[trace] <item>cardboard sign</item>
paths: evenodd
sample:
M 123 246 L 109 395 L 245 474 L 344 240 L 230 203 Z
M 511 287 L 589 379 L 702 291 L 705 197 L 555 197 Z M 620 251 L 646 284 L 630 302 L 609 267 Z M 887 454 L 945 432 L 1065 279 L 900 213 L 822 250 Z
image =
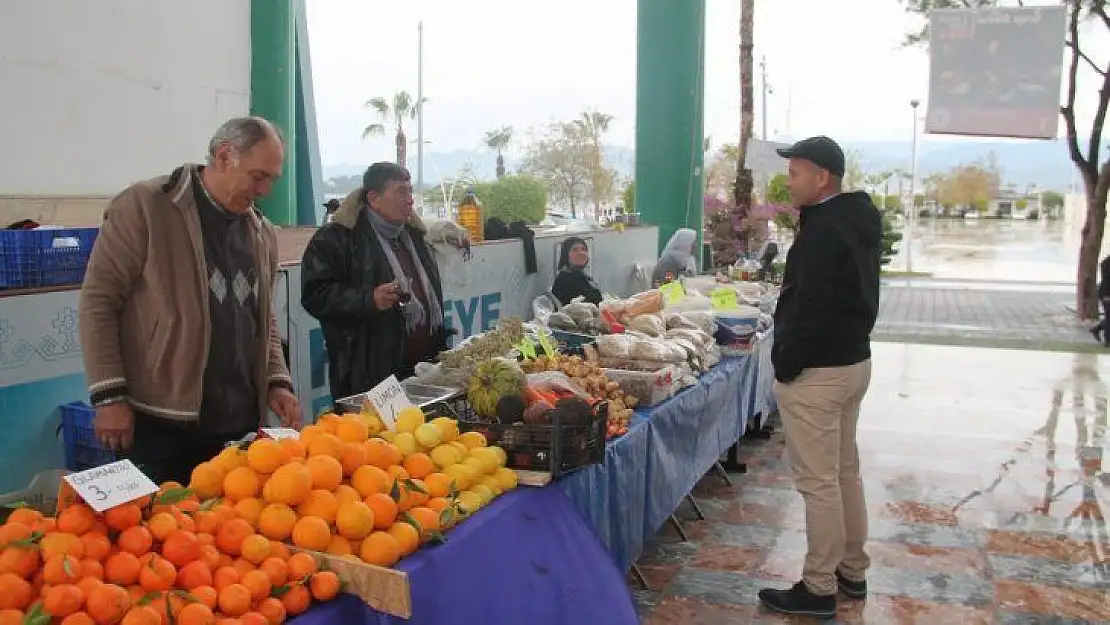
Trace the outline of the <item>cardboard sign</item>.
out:
M 734 308 L 738 307 L 737 294 L 733 289 L 722 287 L 717 288 L 710 292 L 710 298 L 712 307 L 717 310 Z
M 279 440 L 287 438 L 299 438 L 299 433 L 297 430 L 290 428 L 280 427 L 278 428 L 261 428 L 260 431 L 264 436 L 275 440 Z
M 664 297 L 665 303 L 670 304 L 676 303 L 685 297 L 685 292 L 681 283 L 679 282 L 670 282 L 660 286 L 660 290 Z
M 109 509 L 157 492 L 159 488 L 129 460 L 122 460 L 88 470 L 67 475 L 63 478 L 92 509 L 99 513 Z
M 397 415 L 405 408 L 415 407 L 407 395 L 400 383 L 395 376 L 391 376 L 369 391 L 367 397 L 388 429 L 393 430 Z

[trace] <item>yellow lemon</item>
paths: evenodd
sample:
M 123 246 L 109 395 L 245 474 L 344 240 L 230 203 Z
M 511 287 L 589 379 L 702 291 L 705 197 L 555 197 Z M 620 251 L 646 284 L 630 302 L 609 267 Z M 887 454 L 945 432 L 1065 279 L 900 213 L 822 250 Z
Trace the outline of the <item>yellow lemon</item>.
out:
M 493 490 L 483 484 L 479 483 L 471 486 L 471 492 L 477 494 L 481 499 L 483 506 L 489 503 L 495 496 Z
M 510 469 L 504 468 L 499 468 L 494 474 L 493 476 L 501 487 L 503 491 L 511 490 L 517 486 L 518 480 L 516 472 Z
M 467 456 L 469 450 L 461 443 L 457 441 L 452 441 L 451 443 L 443 443 L 449 446 L 456 450 L 458 459 L 460 461 Z
M 500 483 L 498 481 L 494 475 L 487 475 L 480 480 L 480 484 L 490 489 L 495 497 L 501 495 L 504 490 Z
M 439 417 L 430 421 L 439 431 L 442 442 L 451 442 L 459 438 L 460 436 L 457 420 L 447 417 Z
M 425 422 L 425 417 L 423 413 L 419 408 L 414 407 L 410 407 L 401 410 L 397 415 L 393 429 L 399 433 L 407 432 L 410 433 L 414 432 L 419 426 Z
M 443 444 L 432 449 L 429 454 L 436 466 L 441 469 L 458 463 L 461 459 L 456 449 L 447 444 Z
M 464 490 L 472 484 L 473 480 L 471 469 L 462 465 L 451 465 L 443 469 L 443 473 L 447 475 L 454 483 L 457 490 Z
M 474 459 L 478 461 L 481 467 L 481 473 L 490 474 L 500 467 L 500 457 L 492 448 L 475 448 L 470 451 L 470 459 Z
M 485 437 L 482 433 L 474 431 L 461 434 L 457 440 L 469 449 L 473 449 L 477 447 L 484 447 L 488 445 Z
M 465 458 L 460 464 L 463 466 L 469 467 L 474 473 L 474 480 L 476 481 L 486 473 L 484 463 L 478 458 L 471 457 L 469 458 Z
M 489 448 L 497 454 L 498 458 L 498 465 L 501 467 L 505 467 L 507 464 L 507 454 L 504 449 L 500 447 L 495 446 Z
M 389 442 L 394 442 L 397 435 L 394 431 L 384 429 L 377 434 L 378 437 Z
M 472 514 L 482 507 L 483 501 L 479 494 L 469 490 L 461 492 L 458 498 L 458 503 L 464 516 Z
M 431 423 L 425 423 L 418 426 L 414 432 L 417 442 L 425 449 L 430 449 L 434 448 L 440 444 L 442 438 L 441 433 L 435 424 Z
M 393 443 L 402 453 L 406 457 L 421 450 L 415 436 L 409 432 L 401 432 L 396 434 Z

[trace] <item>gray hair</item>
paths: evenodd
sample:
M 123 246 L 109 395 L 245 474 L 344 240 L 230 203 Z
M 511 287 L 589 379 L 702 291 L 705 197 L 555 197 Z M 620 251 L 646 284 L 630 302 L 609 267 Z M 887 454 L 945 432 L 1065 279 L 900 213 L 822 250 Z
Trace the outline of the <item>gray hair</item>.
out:
M 230 119 L 222 124 L 213 135 L 209 141 L 207 158 L 209 164 L 213 163 L 218 150 L 225 145 L 229 145 L 240 155 L 244 154 L 258 144 L 268 139 L 274 139 L 284 145 L 284 139 L 280 130 L 269 121 L 261 117 L 255 116 L 244 116 Z

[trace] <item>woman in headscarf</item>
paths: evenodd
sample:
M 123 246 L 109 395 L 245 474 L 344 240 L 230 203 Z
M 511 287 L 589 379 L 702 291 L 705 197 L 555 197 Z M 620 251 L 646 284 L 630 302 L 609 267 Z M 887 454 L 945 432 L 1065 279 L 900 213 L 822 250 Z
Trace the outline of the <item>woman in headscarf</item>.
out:
M 569 237 L 561 244 L 558 272 L 554 281 L 551 291 L 563 306 L 572 302 L 576 297 L 583 297 L 585 301 L 595 304 L 600 304 L 603 295 L 591 277 L 585 273 L 585 268 L 589 262 L 589 251 L 586 242 L 578 237 Z
M 659 285 L 683 276 L 692 276 L 698 274 L 695 255 L 697 236 L 695 230 L 683 228 L 678 230 L 672 235 L 656 265 L 652 275 L 652 284 Z

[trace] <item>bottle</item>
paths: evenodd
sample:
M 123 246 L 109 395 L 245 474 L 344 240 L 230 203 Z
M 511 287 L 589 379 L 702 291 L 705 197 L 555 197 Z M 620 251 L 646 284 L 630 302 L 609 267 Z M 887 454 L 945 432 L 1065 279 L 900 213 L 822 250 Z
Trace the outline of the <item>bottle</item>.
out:
M 484 229 L 481 205 L 473 187 L 469 187 L 459 203 L 456 222 L 467 230 L 470 236 L 471 242 L 478 243 L 484 241 Z

